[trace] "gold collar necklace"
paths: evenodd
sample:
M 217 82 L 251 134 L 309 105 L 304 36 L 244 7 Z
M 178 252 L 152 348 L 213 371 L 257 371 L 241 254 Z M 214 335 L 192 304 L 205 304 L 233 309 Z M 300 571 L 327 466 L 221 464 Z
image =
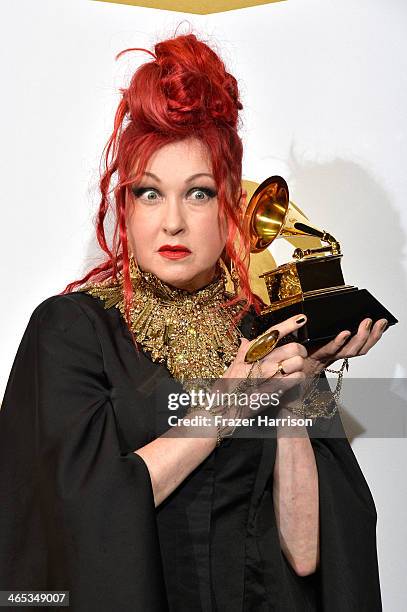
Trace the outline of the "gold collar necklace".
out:
M 245 301 L 241 300 L 232 306 L 222 307 L 222 303 L 232 298 L 233 294 L 226 292 L 226 273 L 218 262 L 214 279 L 206 286 L 192 292 L 177 288 L 162 281 L 152 272 L 139 271 L 130 273 L 134 294 L 130 314 L 130 326 L 135 338 L 150 355 L 153 362 L 164 362 L 174 378 L 182 382 L 189 381 L 185 387 L 193 388 L 196 380 L 221 377 L 236 355 L 242 335 L 241 331 L 233 322 L 233 317 L 243 308 Z M 115 283 L 111 278 L 98 283 L 89 283 L 80 290 L 104 300 L 104 308 L 118 307 L 124 319 L 125 313 L 122 272 Z

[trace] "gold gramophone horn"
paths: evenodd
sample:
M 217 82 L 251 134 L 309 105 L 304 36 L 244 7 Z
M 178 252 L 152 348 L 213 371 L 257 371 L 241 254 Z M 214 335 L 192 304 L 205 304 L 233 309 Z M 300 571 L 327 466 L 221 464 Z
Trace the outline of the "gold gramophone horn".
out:
M 258 253 L 264 250 L 278 237 L 314 236 L 329 244 L 333 253 L 341 252 L 339 246 L 334 237 L 310 224 L 306 216 L 301 213 L 289 200 L 289 192 L 287 182 L 281 176 L 272 176 L 263 181 L 254 192 L 248 204 L 245 214 L 245 223 L 249 234 L 252 253 Z M 297 249 L 294 256 L 297 257 L 325 252 L 326 248 L 303 251 Z
M 282 228 L 289 204 L 289 197 L 288 186 L 286 182 L 282 177 L 277 176 L 273 176 L 268 178 L 259 185 L 252 196 L 248 204 L 245 214 L 245 220 L 250 238 L 251 250 L 252 253 L 257 253 L 266 249 L 277 236 Z

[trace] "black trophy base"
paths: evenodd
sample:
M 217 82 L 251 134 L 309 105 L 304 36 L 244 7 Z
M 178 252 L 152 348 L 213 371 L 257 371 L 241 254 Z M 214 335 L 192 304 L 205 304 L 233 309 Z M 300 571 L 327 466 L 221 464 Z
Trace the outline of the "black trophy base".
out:
M 308 322 L 298 330 L 297 335 L 298 342 L 309 345 L 323 344 L 336 337 L 341 331 L 348 330 L 355 334 L 361 321 L 366 318 L 371 318 L 374 322 L 383 318 L 388 319 L 388 326 L 393 325 L 399 321 L 375 298 L 365 289 L 359 289 L 355 287 L 339 292 L 334 292 L 306 298 L 302 301 L 256 317 L 254 332 L 256 336 L 275 324 L 295 315 L 305 314 Z

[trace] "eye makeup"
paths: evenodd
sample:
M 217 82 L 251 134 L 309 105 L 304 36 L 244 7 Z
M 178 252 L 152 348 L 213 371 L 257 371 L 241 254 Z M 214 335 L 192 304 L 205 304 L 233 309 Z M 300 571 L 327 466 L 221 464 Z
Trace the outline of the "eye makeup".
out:
M 130 189 L 135 197 L 141 197 L 145 192 L 150 191 L 156 191 L 159 195 L 160 191 L 155 187 L 147 187 L 149 186 L 141 187 L 134 186 Z M 207 187 L 192 187 L 187 193 L 188 196 L 191 192 L 200 191 L 206 194 L 209 198 L 213 198 L 217 196 L 217 192 L 211 188 Z
M 141 196 L 142 195 L 147 191 L 158 191 L 156 188 L 152 187 L 141 187 L 133 186 L 131 189 L 131 190 L 133 194 L 136 198 Z
M 190 193 L 196 191 L 200 191 L 204 193 L 210 198 L 216 197 L 217 193 L 216 191 L 210 188 L 206 187 L 195 187 L 191 189 L 190 189 L 188 193 Z

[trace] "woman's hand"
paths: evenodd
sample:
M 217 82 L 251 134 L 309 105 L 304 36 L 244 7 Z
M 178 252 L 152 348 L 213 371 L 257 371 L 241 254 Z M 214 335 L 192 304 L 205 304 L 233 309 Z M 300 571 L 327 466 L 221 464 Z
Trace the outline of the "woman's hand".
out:
M 331 341 L 325 345 L 314 350 L 310 349 L 304 367 L 304 371 L 307 376 L 311 376 L 317 374 L 337 360 L 347 358 L 364 355 L 378 342 L 386 328 L 388 323 L 386 319 L 379 319 L 372 328 L 372 319 L 366 318 L 360 324 L 357 333 L 349 340 L 351 333 L 350 331 L 342 331 Z
M 304 371 L 304 366 L 307 355 L 307 351 L 303 345 L 295 342 L 292 342 L 276 348 L 260 360 L 261 373 L 260 375 L 255 365 L 253 378 L 265 379 L 273 376 L 273 381 L 276 388 L 281 386 L 277 379 L 285 378 L 285 390 L 303 381 L 306 375 Z M 241 380 L 247 378 L 252 365 L 244 361 L 245 355 L 249 347 L 254 341 L 243 338 L 235 358 L 226 371 L 221 379 L 217 383 L 217 387 L 223 387 L 228 380 L 232 379 Z M 305 324 L 307 318 L 303 315 L 296 315 L 284 321 L 269 328 L 271 330 L 278 330 L 280 339 L 289 334 L 294 332 Z M 285 373 L 284 375 L 280 374 L 279 370 L 279 365 L 281 365 Z
M 295 342 L 292 342 L 276 348 L 260 360 L 262 373 L 265 378 L 273 376 L 277 377 L 282 375 L 277 374 L 280 363 L 286 373 L 285 379 L 298 377 L 302 378 L 302 373 L 304 365 L 304 361 L 307 356 L 307 351 L 303 345 Z M 244 361 L 245 356 L 249 347 L 254 341 L 243 338 L 235 359 L 230 365 L 223 376 L 223 378 L 245 378 L 247 375 L 252 365 Z M 306 321 L 305 315 L 296 315 L 280 323 L 270 327 L 268 331 L 276 329 L 279 333 L 279 339 L 280 339 L 302 327 Z

